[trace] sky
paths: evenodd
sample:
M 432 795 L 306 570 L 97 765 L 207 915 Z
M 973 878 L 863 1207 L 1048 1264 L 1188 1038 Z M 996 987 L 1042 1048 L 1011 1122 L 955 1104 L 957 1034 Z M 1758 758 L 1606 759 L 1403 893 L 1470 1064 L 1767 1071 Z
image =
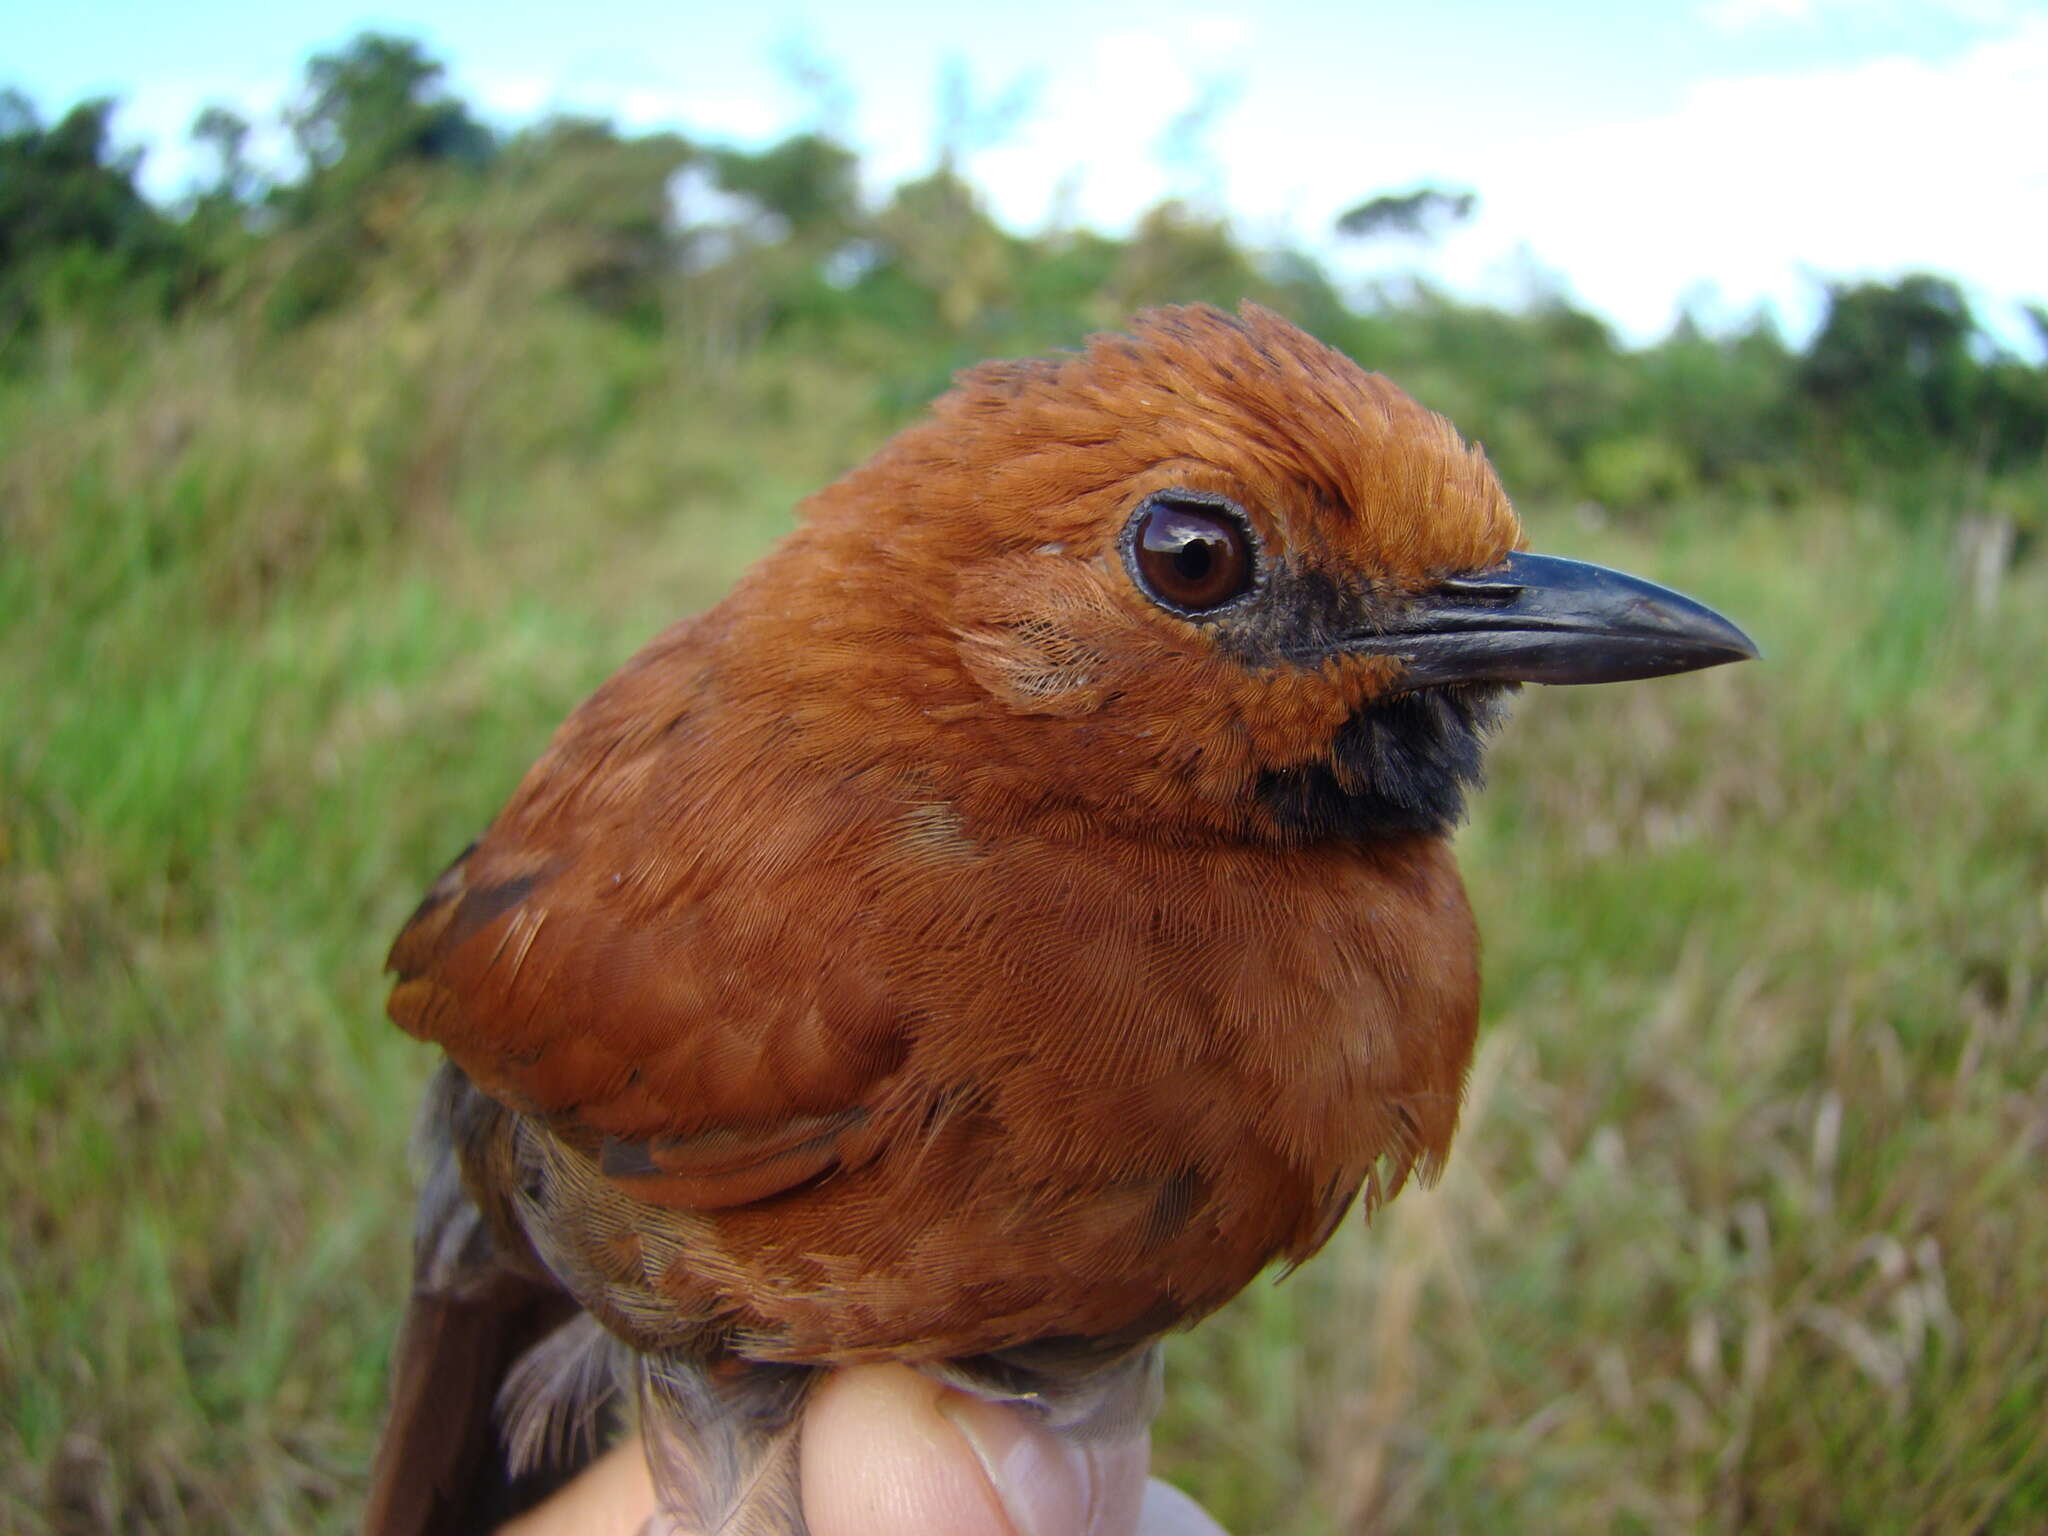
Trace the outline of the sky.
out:
M 1227 210 L 1250 241 L 1306 245 L 1349 282 L 1411 268 L 1467 296 L 1509 302 L 1558 287 L 1638 341 L 1654 339 L 1683 311 L 1721 327 L 1766 310 L 1796 338 L 1816 323 L 1828 281 L 1933 270 L 1961 279 L 1990 327 L 2025 354 L 2037 346 L 2017 304 L 2048 298 L 2048 0 L 1437 0 L 1433 3 L 1195 0 L 1119 5 L 1058 0 L 999 6 L 872 0 L 857 6 L 621 0 L 579 7 L 529 0 L 430 0 L 371 9 L 355 0 L 188 0 L 177 6 L 89 0 L 13 27 L 0 74 L 51 116 L 90 94 L 122 98 L 117 133 L 146 150 L 145 185 L 172 198 L 197 171 L 185 132 L 203 104 L 231 104 L 285 144 L 277 123 L 309 56 L 370 27 L 417 37 L 484 118 L 505 127 L 563 108 L 755 147 L 810 127 L 832 130 L 861 152 L 871 196 L 932 167 L 941 135 L 941 80 L 953 70 L 987 129 L 969 140 L 963 166 L 1004 221 L 1023 230 L 1061 220 L 1119 232 L 1163 196 Z M 1331 235 L 1335 215 L 1367 197 L 1429 183 L 1473 190 L 1474 219 L 1436 244 L 1359 247 Z

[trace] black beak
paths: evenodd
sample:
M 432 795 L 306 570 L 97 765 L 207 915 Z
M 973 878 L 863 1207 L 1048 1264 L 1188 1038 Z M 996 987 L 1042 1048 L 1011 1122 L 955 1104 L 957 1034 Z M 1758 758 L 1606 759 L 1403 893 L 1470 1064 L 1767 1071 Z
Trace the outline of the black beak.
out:
M 1411 598 L 1390 624 L 1345 639 L 1345 649 L 1392 655 L 1408 666 L 1399 687 L 1416 688 L 1458 682 L 1600 683 L 1658 676 L 1754 658 L 1760 654 L 1752 641 L 1720 614 L 1678 593 L 1600 565 L 1517 552 L 1490 571 L 1452 578 Z

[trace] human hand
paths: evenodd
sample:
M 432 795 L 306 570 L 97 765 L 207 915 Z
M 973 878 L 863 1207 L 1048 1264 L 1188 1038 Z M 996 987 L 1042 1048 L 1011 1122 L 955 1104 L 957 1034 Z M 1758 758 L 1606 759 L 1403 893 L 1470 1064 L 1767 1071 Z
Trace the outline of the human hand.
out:
M 1143 1434 L 1126 1442 L 1076 1447 L 1050 1434 L 1014 1409 L 970 1397 L 900 1365 L 873 1365 L 836 1371 L 818 1390 L 806 1412 L 801 1448 L 805 1516 L 811 1536 L 1221 1536 L 1220 1527 L 1185 1494 L 1146 1476 L 1150 1443 Z M 637 1434 L 610 1452 L 543 1506 L 501 1529 L 500 1536 L 636 1536 L 655 1512 L 655 1494 Z

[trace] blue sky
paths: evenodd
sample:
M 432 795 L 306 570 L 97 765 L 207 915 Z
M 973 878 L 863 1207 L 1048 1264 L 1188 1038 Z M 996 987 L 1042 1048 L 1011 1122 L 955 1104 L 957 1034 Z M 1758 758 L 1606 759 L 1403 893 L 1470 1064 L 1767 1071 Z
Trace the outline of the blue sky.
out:
M 985 102 L 1024 82 L 1029 106 L 1005 136 L 967 161 L 1004 219 L 1023 228 L 1064 216 L 1114 230 L 1169 193 L 1220 202 L 1252 238 L 1306 242 L 1353 277 L 1391 259 L 1477 295 L 1513 299 L 1546 272 L 1640 339 L 1662 332 L 1683 304 L 1723 321 L 1769 304 L 1795 332 L 1811 323 L 1823 278 L 1930 268 L 1962 277 L 2001 333 L 2025 337 L 2015 301 L 2048 299 L 2048 4 L 2001 0 L 1684 0 L 1297 4 L 1199 0 L 1120 6 L 1053 0 L 1004 7 L 875 0 L 854 8 L 767 2 L 746 7 L 616 0 L 602 6 L 438 0 L 375 10 L 346 0 L 280 6 L 236 0 L 47 7 L 12 36 L 0 72 L 50 113 L 90 93 L 122 96 L 121 133 L 150 150 L 145 179 L 167 195 L 192 171 L 182 133 L 202 104 L 221 100 L 272 124 L 309 54 L 371 26 L 417 36 L 448 65 L 454 87 L 500 124 L 561 106 L 753 144 L 823 122 L 861 149 L 875 194 L 932 164 L 941 72 L 956 60 Z M 1328 242 L 1333 215 L 1364 197 L 1429 180 L 1477 190 L 1480 216 L 1437 248 L 1372 256 Z M 798 85 L 787 61 L 794 51 L 826 63 L 847 88 L 840 108 Z M 1220 103 L 1190 153 L 1164 153 L 1166 128 L 1204 98 Z

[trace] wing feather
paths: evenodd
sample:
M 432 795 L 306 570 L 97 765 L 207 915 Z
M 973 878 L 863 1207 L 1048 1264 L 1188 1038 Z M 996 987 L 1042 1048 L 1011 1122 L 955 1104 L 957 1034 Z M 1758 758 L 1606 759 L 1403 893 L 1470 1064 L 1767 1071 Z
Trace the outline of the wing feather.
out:
M 859 924 L 875 876 L 865 867 L 883 810 L 856 785 L 804 778 L 800 763 L 782 786 L 748 783 L 751 746 L 633 696 L 648 684 L 646 668 L 627 668 L 570 720 L 496 823 L 442 874 L 393 944 L 388 964 L 398 978 L 387 1008 L 403 1029 L 437 1043 L 480 1086 L 503 1102 L 545 1118 L 552 1132 L 600 1159 L 604 1172 L 644 1201 L 709 1210 L 760 1201 L 870 1154 L 870 1110 L 908 1048 L 909 1023 L 859 946 L 815 941 Z M 771 833 L 740 811 L 763 793 L 780 795 Z

